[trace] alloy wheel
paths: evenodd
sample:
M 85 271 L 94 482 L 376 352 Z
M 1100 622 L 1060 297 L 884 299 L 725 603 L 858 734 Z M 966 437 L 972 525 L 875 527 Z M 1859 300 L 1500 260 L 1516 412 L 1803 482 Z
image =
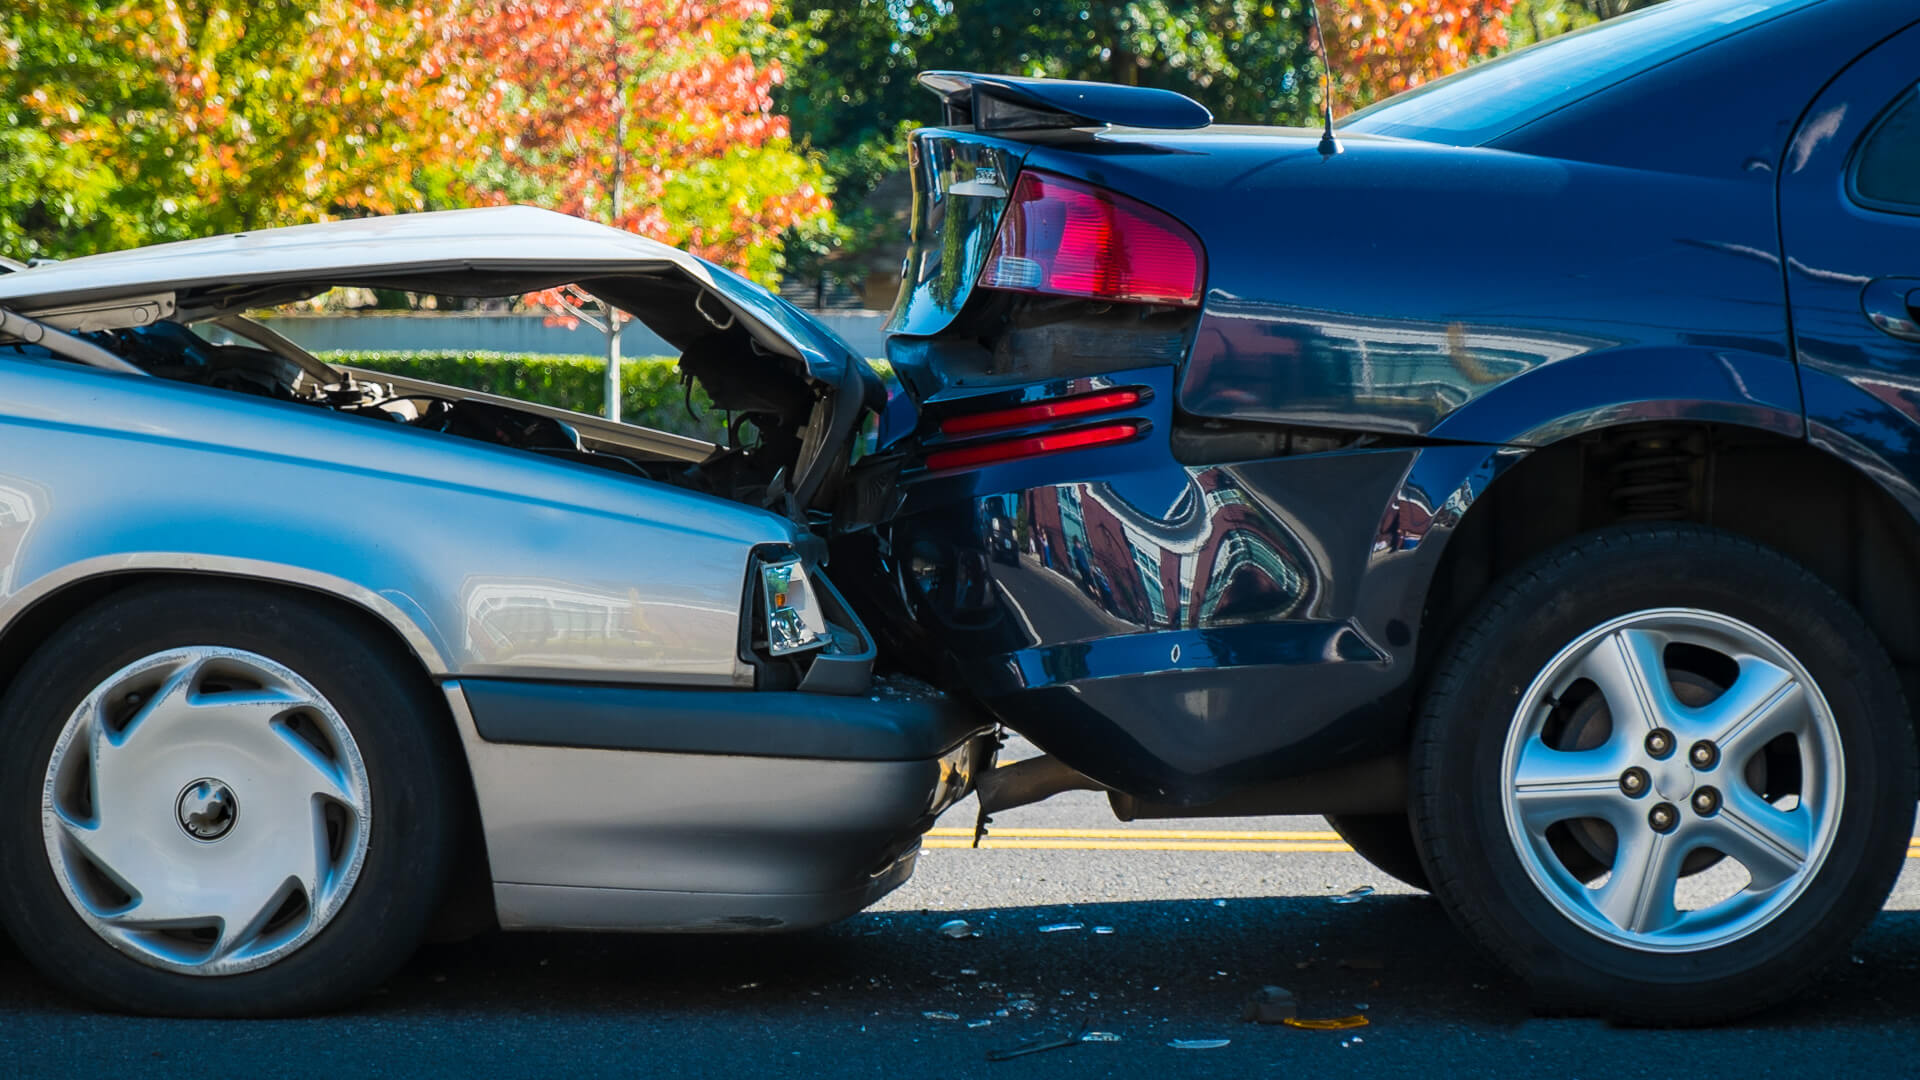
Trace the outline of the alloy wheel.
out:
M 1803 665 L 1776 641 L 1748 624 L 1721 614 L 1687 607 L 1637 611 L 1588 630 L 1551 659 L 1523 695 L 1506 739 L 1501 772 L 1506 829 L 1531 880 L 1562 914 L 1594 935 L 1643 951 L 1682 952 L 1714 948 L 1753 933 L 1789 907 L 1814 877 L 1833 844 L 1842 803 L 1845 771 L 1839 732 L 1828 703 Z

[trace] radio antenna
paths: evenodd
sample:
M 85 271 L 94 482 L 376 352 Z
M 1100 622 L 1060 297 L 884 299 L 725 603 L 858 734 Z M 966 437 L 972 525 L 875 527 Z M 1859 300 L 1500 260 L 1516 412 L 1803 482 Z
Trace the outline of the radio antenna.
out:
M 1330 56 L 1321 26 L 1317 0 L 1309 0 L 1309 10 L 1312 21 L 1312 35 L 1316 53 L 1322 65 L 1323 83 L 1323 133 L 1318 149 L 1323 158 L 1341 154 L 1343 149 L 1335 134 L 1332 109 L 1332 92 Z

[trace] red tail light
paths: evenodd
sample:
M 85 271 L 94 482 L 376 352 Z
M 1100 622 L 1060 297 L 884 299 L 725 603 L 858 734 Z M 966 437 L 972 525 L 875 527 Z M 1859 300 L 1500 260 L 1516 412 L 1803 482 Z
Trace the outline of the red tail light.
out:
M 950 417 L 941 422 L 940 430 L 943 435 L 956 436 L 1024 426 L 1124 408 L 1137 404 L 1142 400 L 1142 394 L 1134 390 L 1117 390 L 1063 398 L 999 410 Z
M 1132 439 L 1141 431 L 1141 425 L 1134 423 L 1116 423 L 1069 431 L 940 450 L 930 453 L 926 459 L 927 468 L 934 470 L 974 467 L 1055 452 L 1121 443 Z
M 1085 297 L 1100 300 L 1196 306 L 1200 305 L 1205 256 L 1194 233 L 1167 214 L 1126 197 L 1084 183 L 1036 171 L 1022 171 L 995 237 L 994 248 L 980 278 L 980 285 L 1006 290 Z

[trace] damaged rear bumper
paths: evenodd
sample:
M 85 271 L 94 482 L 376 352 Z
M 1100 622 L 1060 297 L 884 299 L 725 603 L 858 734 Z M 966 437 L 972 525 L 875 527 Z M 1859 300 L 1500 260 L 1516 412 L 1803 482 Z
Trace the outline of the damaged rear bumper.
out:
M 991 726 L 942 694 L 877 686 L 875 695 L 842 697 L 793 692 L 708 691 L 471 680 L 444 684 L 472 769 L 500 924 L 505 928 L 744 932 L 796 929 L 829 923 L 861 910 L 910 878 L 924 831 L 992 765 L 996 746 Z

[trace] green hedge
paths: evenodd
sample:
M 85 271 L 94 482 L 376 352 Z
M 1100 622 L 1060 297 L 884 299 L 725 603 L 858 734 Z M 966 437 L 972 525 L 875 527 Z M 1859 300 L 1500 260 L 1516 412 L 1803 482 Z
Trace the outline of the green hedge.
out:
M 329 362 L 409 376 L 596 415 L 604 413 L 605 359 L 587 355 L 521 354 L 482 351 L 464 352 L 393 351 L 369 352 L 338 351 L 318 354 Z M 623 360 L 622 370 L 622 419 L 628 422 L 718 442 L 724 437 L 725 414 L 712 409 L 705 395 L 696 389 L 692 400 L 698 419 L 687 412 L 685 392 L 671 356 Z

